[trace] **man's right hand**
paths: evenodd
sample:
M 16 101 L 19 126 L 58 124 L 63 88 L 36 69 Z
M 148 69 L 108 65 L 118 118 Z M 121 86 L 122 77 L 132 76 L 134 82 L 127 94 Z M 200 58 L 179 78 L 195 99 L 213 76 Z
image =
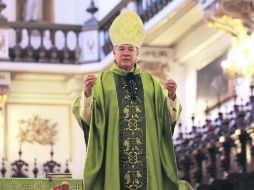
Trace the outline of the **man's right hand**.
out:
M 96 75 L 94 74 L 90 74 L 84 77 L 84 94 L 86 97 L 90 97 L 92 94 L 92 89 L 93 87 L 96 83 Z

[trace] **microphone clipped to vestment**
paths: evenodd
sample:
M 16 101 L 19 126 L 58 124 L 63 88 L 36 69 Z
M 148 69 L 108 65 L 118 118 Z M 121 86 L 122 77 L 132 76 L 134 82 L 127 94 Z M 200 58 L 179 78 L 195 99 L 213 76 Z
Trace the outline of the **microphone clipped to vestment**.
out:
M 136 97 L 134 89 L 135 80 L 135 76 L 133 72 L 129 72 L 125 77 L 125 79 L 129 87 L 130 92 L 130 96 L 133 101 L 134 99 L 135 101 Z

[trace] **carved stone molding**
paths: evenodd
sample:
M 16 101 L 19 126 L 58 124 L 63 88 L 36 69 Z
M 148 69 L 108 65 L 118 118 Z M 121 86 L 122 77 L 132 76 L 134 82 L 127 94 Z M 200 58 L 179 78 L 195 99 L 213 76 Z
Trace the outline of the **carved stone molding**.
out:
M 250 33 L 254 31 L 254 0 L 201 0 L 199 1 L 200 7 L 205 13 L 205 17 L 208 23 L 209 24 L 214 27 L 222 29 L 232 34 L 237 36 L 241 34 L 242 32 L 246 32 Z
M 146 70 L 147 71 L 157 77 L 162 81 L 164 81 L 165 80 L 167 75 L 170 70 L 170 64 L 172 63 L 173 55 L 173 50 L 170 48 L 155 47 L 151 47 L 145 46 L 147 47 L 142 47 L 140 52 L 139 59 L 139 63 L 142 69 Z

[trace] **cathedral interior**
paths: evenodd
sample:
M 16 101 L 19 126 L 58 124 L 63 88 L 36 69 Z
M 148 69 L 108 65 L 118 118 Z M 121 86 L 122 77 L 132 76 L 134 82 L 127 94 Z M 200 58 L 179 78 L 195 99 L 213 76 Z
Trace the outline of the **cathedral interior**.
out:
M 0 0 L 0 177 L 0 189 L 22 190 L 27 189 L 49 189 L 53 186 L 62 182 L 59 178 L 64 177 L 69 184 L 68 189 L 81 189 L 86 148 L 82 132 L 72 113 L 73 100 L 82 93 L 84 77 L 88 74 L 101 72 L 112 66 L 114 61 L 108 30 L 113 20 L 124 10 L 134 10 L 141 18 L 145 27 L 145 38 L 137 61 L 141 68 L 151 73 L 161 81 L 171 78 L 177 82 L 177 95 L 181 101 L 183 109 L 180 119 L 177 123 L 173 137 L 179 178 L 188 181 L 196 190 L 254 190 L 254 56 L 252 52 L 254 48 L 254 0 L 111 0 L 106 2 L 97 0 L 77 0 L 73 1 L 63 0 Z M 59 174 L 58 178 L 53 175 L 48 178 L 48 173 Z

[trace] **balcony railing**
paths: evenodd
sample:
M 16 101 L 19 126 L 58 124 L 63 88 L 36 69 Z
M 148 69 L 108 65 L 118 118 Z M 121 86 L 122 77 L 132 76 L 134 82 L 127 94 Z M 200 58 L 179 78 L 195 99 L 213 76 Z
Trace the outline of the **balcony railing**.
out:
M 10 59 L 14 61 L 25 62 L 36 62 L 65 63 L 72 64 L 79 63 L 80 51 L 79 39 L 79 35 L 81 31 L 81 25 L 69 25 L 55 24 L 41 23 L 13 22 L 9 22 L 8 25 L 10 30 L 14 31 L 15 45 L 9 48 L 9 53 Z M 57 38 L 63 43 L 57 46 Z
M 16 41 L 9 45 L 9 57 L 11 61 L 20 62 L 60 63 L 67 64 L 80 64 L 80 57 L 82 49 L 80 35 L 82 31 L 82 25 L 74 25 L 52 24 L 45 22 L 8 22 L 3 24 L 10 29 L 11 38 Z M 112 45 L 110 41 L 108 31 L 111 24 L 117 15 L 119 15 L 122 9 L 126 7 L 129 3 L 133 3 L 135 6 L 137 11 L 144 23 L 148 21 L 156 14 L 166 6 L 175 0 L 123 0 L 107 15 L 99 23 L 99 31 L 101 39 L 98 51 L 103 52 L 99 59 L 99 60 L 109 54 L 112 49 Z

